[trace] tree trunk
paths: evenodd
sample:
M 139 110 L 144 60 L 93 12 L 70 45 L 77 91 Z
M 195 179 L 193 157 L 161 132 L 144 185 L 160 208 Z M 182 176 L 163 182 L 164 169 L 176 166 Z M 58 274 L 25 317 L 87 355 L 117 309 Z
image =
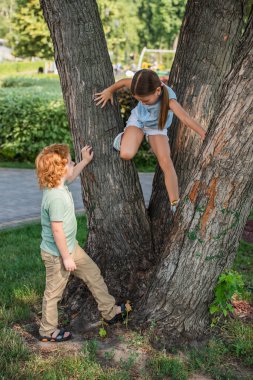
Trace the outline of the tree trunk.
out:
M 242 231 L 252 206 L 253 200 L 253 136 L 252 132 L 253 116 L 253 96 L 252 92 L 253 84 L 252 68 L 253 54 L 253 20 L 252 15 L 244 37 L 238 61 L 224 84 L 221 97 L 222 101 L 212 125 L 192 176 L 191 180 L 184 193 L 182 202 L 170 235 L 170 239 L 155 272 L 143 303 L 144 312 L 142 316 L 147 322 L 156 321 L 156 334 L 163 343 L 193 340 L 203 335 L 209 326 L 209 317 L 208 308 L 213 298 L 213 289 L 221 272 L 232 265 Z
M 170 85 L 175 89 L 179 101 L 187 112 L 201 124 L 203 128 L 207 129 L 220 101 L 221 91 L 225 77 L 230 71 L 235 49 L 240 38 L 243 24 L 243 10 L 242 3 L 231 0 L 220 1 L 206 0 L 200 2 L 195 1 L 188 1 L 179 39 L 177 50 L 169 80 Z M 174 118 L 170 134 L 170 142 L 173 162 L 178 176 L 180 193 L 182 195 L 193 170 L 202 142 L 199 136 Z M 158 166 L 153 183 L 153 190 L 150 203 L 149 211 L 151 219 L 156 252 L 162 251 L 163 239 L 168 235 L 171 219 L 168 196 L 165 188 L 163 174 Z
M 153 260 L 153 253 L 150 228 L 138 175 L 132 162 L 127 162 L 120 159 L 118 153 L 113 150 L 112 145 L 113 139 L 123 128 L 118 105 L 114 107 L 107 105 L 103 110 L 95 105 L 93 98 L 95 93 L 103 90 L 114 82 L 113 71 L 109 56 L 99 15 L 96 1 L 80 0 L 46 0 L 40 0 L 46 21 L 49 27 L 54 46 L 56 63 L 59 74 L 77 159 L 80 160 L 80 153 L 81 147 L 88 143 L 93 147 L 94 159 L 81 175 L 84 202 L 87 213 L 89 234 L 85 249 L 90 254 L 100 267 L 111 292 L 117 299 L 139 296 L 144 293 L 145 283 L 136 279 L 145 277 L 145 273 L 151 267 Z M 75 302 L 72 309 L 81 307 Z M 79 294 L 79 300 L 83 298 L 84 294 Z
M 40 0 L 53 39 L 56 60 L 75 146 L 76 155 L 80 158 L 80 149 L 84 142 L 92 144 L 95 154 L 94 162 L 82 174 L 82 183 L 88 218 L 89 235 L 86 249 L 100 266 L 111 291 L 117 297 L 127 297 L 142 302 L 138 316 L 147 323 L 155 320 L 157 333 L 165 344 L 173 340 L 184 341 L 202 337 L 208 324 L 208 308 L 213 296 L 213 289 L 220 272 L 232 263 L 240 235 L 253 200 L 251 185 L 252 175 L 252 137 L 249 126 L 252 121 L 252 79 L 250 63 L 252 59 L 252 27 L 247 29 L 240 59 L 228 79 L 219 98 L 222 102 L 219 108 L 215 108 L 214 100 L 206 89 L 203 104 L 210 105 L 212 115 L 216 115 L 192 174 L 192 178 L 184 192 L 181 204 L 168 237 L 164 251 L 156 267 L 147 292 L 145 285 L 154 260 L 151 234 L 158 229 L 150 230 L 138 177 L 132 163 L 122 161 L 112 149 L 113 138 L 123 128 L 118 109 L 108 106 L 103 110 L 96 108 L 92 99 L 93 95 L 113 82 L 113 75 L 95 0 Z M 75 311 L 81 309 L 79 321 L 83 322 L 91 304 L 86 299 L 83 307 L 83 293 L 79 290 L 71 297 L 72 289 L 70 285 L 68 302 Z M 220 69 L 212 73 L 206 68 L 209 78 L 224 72 Z M 221 89 L 221 82 L 217 76 L 218 85 L 212 82 L 217 92 Z M 239 27 L 239 22 L 234 15 L 233 23 Z M 202 74 L 205 87 L 209 83 Z M 199 84 L 194 82 L 194 94 Z M 194 38 L 203 34 L 198 28 L 198 34 Z M 210 39 L 210 34 L 205 33 L 205 38 Z M 208 110 L 207 123 L 211 119 Z M 213 20 L 213 24 L 219 24 L 217 20 Z M 199 7 L 199 19 L 202 11 Z M 184 59 L 190 59 L 188 54 Z

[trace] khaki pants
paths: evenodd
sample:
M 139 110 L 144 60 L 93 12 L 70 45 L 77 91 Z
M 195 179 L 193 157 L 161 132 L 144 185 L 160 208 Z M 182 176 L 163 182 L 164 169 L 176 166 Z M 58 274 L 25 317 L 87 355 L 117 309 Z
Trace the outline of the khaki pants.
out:
M 57 304 L 60 300 L 71 272 L 66 271 L 63 264 L 62 258 L 42 251 L 41 254 L 43 260 L 46 268 L 46 286 L 43 299 L 42 310 L 42 318 L 39 332 L 41 336 L 48 336 L 56 330 L 58 325 L 58 315 Z M 88 287 L 97 302 L 99 311 L 100 311 L 104 319 L 109 320 L 113 318 L 116 314 L 115 299 L 108 293 L 108 289 L 105 283 L 98 267 L 93 261 L 78 244 L 76 244 L 72 256 L 77 268 L 72 274 L 83 280 Z

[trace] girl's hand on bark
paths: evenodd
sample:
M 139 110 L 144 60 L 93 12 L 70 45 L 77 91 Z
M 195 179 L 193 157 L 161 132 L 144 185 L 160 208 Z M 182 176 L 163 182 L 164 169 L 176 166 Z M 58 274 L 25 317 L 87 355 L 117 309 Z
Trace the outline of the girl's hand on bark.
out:
M 200 132 L 200 136 L 202 140 L 203 142 L 206 136 L 206 130 L 205 132 L 204 130 Z
M 110 99 L 110 101 L 113 106 L 113 94 L 110 90 L 106 89 L 99 93 L 97 93 L 95 94 L 94 101 L 96 102 L 96 106 L 100 105 L 102 102 L 101 108 L 103 108 Z

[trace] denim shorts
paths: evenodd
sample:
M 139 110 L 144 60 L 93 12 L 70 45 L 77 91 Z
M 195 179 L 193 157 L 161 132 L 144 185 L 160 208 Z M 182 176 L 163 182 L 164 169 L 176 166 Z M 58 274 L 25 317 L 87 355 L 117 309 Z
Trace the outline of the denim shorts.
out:
M 131 114 L 126 124 L 126 125 L 125 129 L 130 126 L 134 126 L 142 130 L 144 134 L 144 135 L 148 136 L 153 135 L 162 135 L 167 136 L 167 128 L 160 130 L 157 128 L 150 128 L 144 125 L 146 124 L 142 122 L 138 119 L 137 115 L 138 116 L 137 112 L 133 112 L 136 110 L 134 109 Z

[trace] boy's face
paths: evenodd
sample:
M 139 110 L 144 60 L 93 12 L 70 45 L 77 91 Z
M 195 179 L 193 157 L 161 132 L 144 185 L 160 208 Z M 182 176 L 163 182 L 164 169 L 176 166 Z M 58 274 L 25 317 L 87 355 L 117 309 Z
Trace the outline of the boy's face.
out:
M 73 173 L 75 162 L 74 163 L 71 159 L 71 157 L 69 154 L 68 158 L 68 162 L 66 166 L 66 174 L 65 178 L 68 179 L 73 175 Z

